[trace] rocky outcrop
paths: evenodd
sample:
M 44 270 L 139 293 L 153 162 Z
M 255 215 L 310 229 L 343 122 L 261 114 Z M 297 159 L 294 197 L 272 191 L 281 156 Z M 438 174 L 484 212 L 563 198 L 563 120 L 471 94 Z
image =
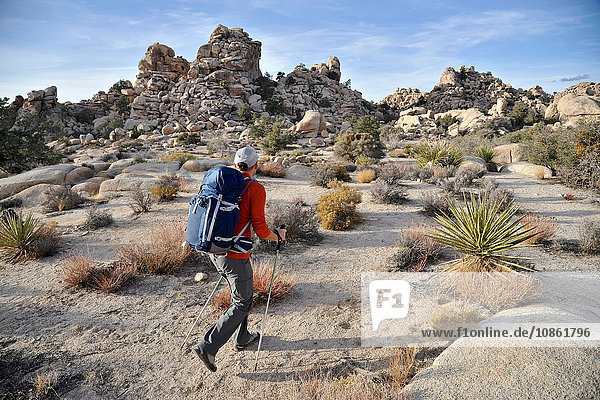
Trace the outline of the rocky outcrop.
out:
M 556 119 L 567 125 L 572 125 L 582 118 L 590 118 L 595 119 L 600 118 L 600 83 L 582 82 L 568 88 L 555 96 L 552 102 L 545 111 L 545 118 L 549 120 Z
M 421 105 L 426 103 L 428 92 L 422 92 L 418 89 L 408 88 L 397 88 L 392 94 L 385 97 L 380 102 L 386 104 L 391 107 L 400 109 L 402 110 L 416 106 Z
M 30 187 L 41 184 L 64 185 L 67 174 L 76 168 L 76 166 L 69 164 L 59 164 L 57 165 L 47 166 L 36 168 L 26 172 L 16 175 L 0 179 L 0 200 L 20 192 Z

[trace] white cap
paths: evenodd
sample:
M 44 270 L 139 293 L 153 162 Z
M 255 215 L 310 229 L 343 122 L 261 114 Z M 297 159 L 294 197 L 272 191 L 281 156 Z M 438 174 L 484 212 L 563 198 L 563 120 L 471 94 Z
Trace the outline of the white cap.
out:
M 234 164 L 237 165 L 242 162 L 246 164 L 249 168 L 253 166 L 258 162 L 259 157 L 255 150 L 249 147 L 245 147 L 240 149 L 236 152 L 234 160 Z

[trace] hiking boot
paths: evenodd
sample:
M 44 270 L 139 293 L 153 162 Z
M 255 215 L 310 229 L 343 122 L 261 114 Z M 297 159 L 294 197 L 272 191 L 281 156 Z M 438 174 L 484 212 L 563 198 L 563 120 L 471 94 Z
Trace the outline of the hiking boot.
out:
M 197 345 L 193 348 L 197 355 L 203 362 L 208 369 L 212 372 L 216 372 L 217 368 L 215 364 L 214 365 L 215 357 L 215 356 L 210 354 L 203 350 L 201 346 Z
M 246 349 L 246 347 L 258 341 L 260 337 L 260 333 L 256 332 L 252 334 L 250 339 L 247 343 L 243 344 L 236 344 L 234 348 L 237 351 L 242 351 Z

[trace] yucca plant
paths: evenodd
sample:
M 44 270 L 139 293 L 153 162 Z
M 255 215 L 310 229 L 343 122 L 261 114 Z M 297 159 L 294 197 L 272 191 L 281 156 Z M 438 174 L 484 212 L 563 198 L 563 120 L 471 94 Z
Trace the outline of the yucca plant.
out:
M 497 153 L 493 147 L 489 146 L 480 146 L 475 150 L 474 155 L 484 160 L 487 164 L 492 163 L 493 158 L 497 155 Z
M 505 209 L 501 210 L 502 202 L 497 199 L 491 201 L 487 195 L 479 196 L 471 195 L 469 202 L 463 195 L 464 206 L 455 200 L 449 203 L 449 214 L 442 212 L 436 215 L 435 220 L 441 226 L 433 229 L 430 237 L 436 241 L 449 246 L 458 252 L 464 254 L 463 258 L 453 261 L 446 271 L 453 272 L 504 272 L 527 268 L 517 263 L 521 258 L 505 254 L 509 250 L 530 245 L 525 242 L 536 234 L 531 232 L 533 228 L 526 228 L 520 223 L 523 216 L 513 219 L 519 209 L 512 200 Z
M 42 226 L 39 220 L 33 217 L 31 212 L 24 218 L 22 213 L 17 214 L 14 212 L 5 212 L 0 219 L 0 256 L 8 261 L 18 261 L 28 258 L 33 252 L 33 245 Z
M 428 165 L 445 167 L 446 166 L 453 166 L 457 167 L 462 163 L 463 159 L 461 152 L 446 142 L 440 141 L 441 142 L 431 143 L 426 142 L 420 144 L 415 147 L 415 152 L 417 156 L 417 160 L 419 167 L 423 168 Z

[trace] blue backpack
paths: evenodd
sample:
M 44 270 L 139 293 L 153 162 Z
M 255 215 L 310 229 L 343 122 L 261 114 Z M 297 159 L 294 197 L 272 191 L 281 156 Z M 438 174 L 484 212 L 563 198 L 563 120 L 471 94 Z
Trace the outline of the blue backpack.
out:
M 234 231 L 239 219 L 239 208 L 238 204 L 242 195 L 254 179 L 245 178 L 243 174 L 237 170 L 229 167 L 216 167 L 208 170 L 203 179 L 199 193 L 191 198 L 186 231 L 186 241 L 194 250 L 214 254 L 226 254 L 229 250 L 240 253 L 247 253 L 252 247 L 252 240 L 241 235 L 249 227 L 250 221 L 234 238 Z

